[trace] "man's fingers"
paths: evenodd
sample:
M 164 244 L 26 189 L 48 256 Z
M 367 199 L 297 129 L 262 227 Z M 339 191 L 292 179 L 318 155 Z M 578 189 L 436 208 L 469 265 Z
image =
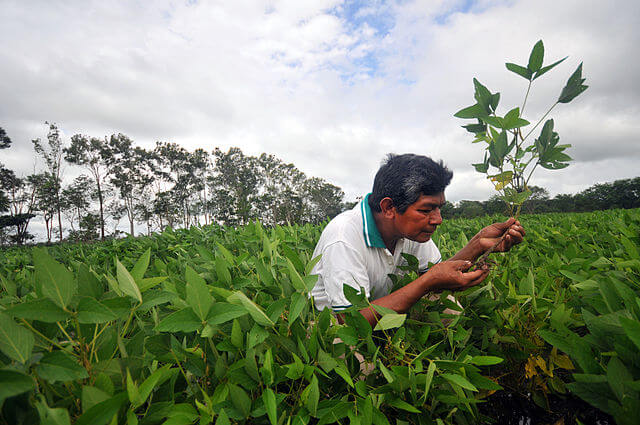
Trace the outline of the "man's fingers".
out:
M 453 266 L 454 270 L 463 271 L 467 270 L 468 269 L 472 266 L 472 262 L 465 260 L 455 260 L 451 261 L 447 261 Z
M 488 274 L 488 270 L 482 269 L 475 270 L 471 272 L 463 273 L 463 278 L 465 282 L 464 284 L 466 285 L 475 280 L 479 278 L 484 274 Z
M 488 275 L 490 271 L 489 269 L 480 270 L 483 272 L 480 276 L 469 283 L 468 286 L 474 286 L 480 283 L 485 280 Z

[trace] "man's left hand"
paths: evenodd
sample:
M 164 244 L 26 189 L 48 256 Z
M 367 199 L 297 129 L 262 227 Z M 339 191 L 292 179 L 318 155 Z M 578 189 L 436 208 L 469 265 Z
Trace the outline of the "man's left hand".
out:
M 510 217 L 507 221 L 493 224 L 484 228 L 473 237 L 471 241 L 475 240 L 481 248 L 485 251 L 493 247 L 506 232 L 506 235 L 493 250 L 495 252 L 505 252 L 510 250 L 512 246 L 521 243 L 526 233 L 520 222 Z

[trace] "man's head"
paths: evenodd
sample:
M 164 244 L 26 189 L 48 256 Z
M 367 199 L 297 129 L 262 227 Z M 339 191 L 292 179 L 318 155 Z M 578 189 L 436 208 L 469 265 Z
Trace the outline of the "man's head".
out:
M 394 154 L 389 154 L 386 160 L 376 174 L 372 192 L 368 199 L 369 207 L 375 212 L 381 212 L 380 202 L 385 198 L 391 198 L 393 205 L 400 214 L 404 214 L 408 207 L 414 203 L 423 195 L 428 196 L 442 194 L 454 175 L 441 161 L 437 162 L 426 156 L 411 154 L 398 155 Z

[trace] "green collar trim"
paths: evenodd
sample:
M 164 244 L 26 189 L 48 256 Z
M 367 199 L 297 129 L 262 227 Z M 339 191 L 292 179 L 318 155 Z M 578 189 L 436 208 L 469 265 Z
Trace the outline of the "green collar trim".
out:
M 363 220 L 363 234 L 367 247 L 386 248 L 383 240 L 374 220 L 373 213 L 368 203 L 368 199 L 371 194 L 367 194 L 361 202 L 360 206 Z

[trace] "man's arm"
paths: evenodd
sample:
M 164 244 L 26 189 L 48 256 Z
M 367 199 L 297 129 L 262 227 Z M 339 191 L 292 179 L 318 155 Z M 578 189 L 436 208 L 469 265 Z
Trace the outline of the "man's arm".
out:
M 521 243 L 526 232 L 519 222 L 512 217 L 506 221 L 501 223 L 495 223 L 484 228 L 471 239 L 468 244 L 452 257 L 451 260 L 465 260 L 473 262 L 485 252 L 491 248 L 500 241 L 493 252 L 506 252 L 510 250 L 512 246 Z
M 468 244 L 449 260 L 435 265 L 417 279 L 403 287 L 386 296 L 373 301 L 372 304 L 379 305 L 404 314 L 427 293 L 432 291 L 451 290 L 463 290 L 481 283 L 487 277 L 489 270 L 485 267 L 471 272 L 465 273 L 476 259 L 489 249 L 498 243 L 493 251 L 500 252 L 506 252 L 513 246 L 522 242 L 525 232 L 523 227 L 513 217 L 504 222 L 493 224 L 484 228 L 471 239 Z M 373 327 L 377 322 L 380 315 L 371 307 L 360 311 Z
M 386 296 L 380 298 L 373 301 L 372 304 L 391 309 L 399 313 L 405 313 L 427 293 L 431 291 L 448 289 L 453 290 L 462 290 L 480 283 L 485 279 L 489 272 L 486 268 L 467 273 L 464 272 L 471 266 L 471 262 L 462 260 L 450 260 L 435 265 L 412 282 Z M 360 310 L 363 315 L 374 328 L 379 318 L 378 314 L 373 307 Z

